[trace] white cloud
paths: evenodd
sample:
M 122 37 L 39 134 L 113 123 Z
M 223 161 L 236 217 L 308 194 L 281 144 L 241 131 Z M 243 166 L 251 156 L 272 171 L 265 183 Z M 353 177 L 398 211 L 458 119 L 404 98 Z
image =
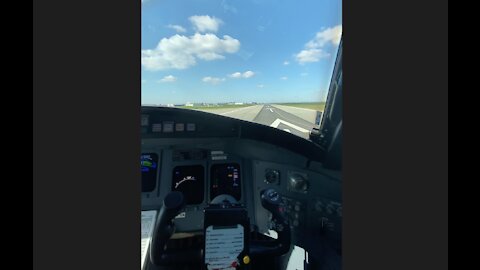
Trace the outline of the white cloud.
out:
M 183 33 L 187 31 L 185 28 L 179 25 L 174 25 L 171 24 L 167 25 L 167 27 L 174 30 L 179 33 Z
M 285 61 L 284 60 L 283 65 L 289 65 L 291 63 L 289 61 Z
M 234 78 L 241 78 L 242 77 L 242 73 L 238 72 L 237 72 L 230 74 L 229 77 Z
M 169 75 L 164 77 L 160 80 L 158 81 L 163 83 L 167 82 L 174 82 L 178 79 L 172 75 Z
M 295 55 L 295 59 L 301 64 L 312 62 L 317 62 L 322 58 L 330 56 L 330 54 L 324 51 L 323 47 L 328 44 L 331 44 L 337 47 L 341 39 L 342 29 L 342 25 L 337 25 L 337 26 L 325 29 L 317 33 L 314 38 L 306 43 L 304 49 Z
M 243 72 L 245 73 L 237 72 L 233 73 L 229 75 L 227 75 L 231 78 L 249 78 L 254 76 L 255 74 L 254 72 L 249 70 L 250 71 Z
M 219 27 L 223 22 L 219 19 L 215 17 L 211 17 L 207 15 L 200 16 L 197 15 L 189 17 L 190 22 L 193 24 L 195 30 L 199 32 L 217 32 Z
M 297 61 L 302 64 L 309 62 L 316 62 L 320 60 L 321 58 L 329 56 L 329 54 L 325 52 L 321 49 L 305 49 L 295 55 Z
M 255 75 L 255 73 L 251 71 L 247 71 L 245 72 L 241 75 L 245 78 L 249 78 Z
M 258 84 L 257 87 L 260 88 L 264 88 L 264 84 Z
M 323 47 L 325 44 L 330 43 L 334 45 L 339 45 L 342 33 L 342 25 L 337 25 L 337 26 L 329 28 L 326 29 L 321 31 L 316 34 L 315 38 L 308 42 L 306 45 L 307 48 L 314 48 Z
M 247 78 L 247 79 L 251 77 L 255 76 L 255 72 L 248 70 L 249 71 L 245 71 L 242 75 L 242 77 Z
M 141 80 L 142 85 L 143 84 L 147 82 L 146 80 Z
M 279 79 L 283 80 L 287 80 L 289 78 L 285 76 L 284 76 Z
M 228 53 L 234 53 L 238 51 L 240 47 L 240 41 L 225 34 L 222 39 L 213 34 L 201 34 L 197 33 L 192 36 L 175 35 L 168 38 L 161 39 L 156 48 L 150 49 L 142 50 L 141 55 L 141 62 L 143 67 L 148 70 L 153 71 L 171 69 L 185 69 L 195 65 L 198 59 L 209 61 L 226 58 L 223 54 Z
M 204 77 L 202 80 L 203 82 L 208 83 L 215 85 L 216 85 L 226 80 L 224 79 L 226 78 L 221 78 L 213 77 L 207 76 L 209 77 Z

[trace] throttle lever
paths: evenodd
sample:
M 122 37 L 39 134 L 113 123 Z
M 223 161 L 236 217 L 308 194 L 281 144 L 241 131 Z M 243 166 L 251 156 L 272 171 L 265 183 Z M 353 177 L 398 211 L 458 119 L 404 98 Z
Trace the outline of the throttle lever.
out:
M 275 221 L 276 225 L 274 229 L 278 233 L 278 237 L 274 242 L 272 240 L 273 246 L 269 244 L 268 246 L 263 243 L 256 242 L 252 241 L 250 252 L 251 252 L 252 257 L 271 256 L 279 256 L 284 254 L 288 252 L 290 248 L 291 242 L 291 234 L 290 227 L 287 220 L 284 216 L 281 210 L 282 206 L 281 202 L 281 198 L 277 191 L 273 189 L 266 189 L 261 191 L 260 195 L 261 201 L 262 206 L 272 214 L 272 217 Z
M 274 189 L 266 189 L 261 192 L 261 203 L 264 208 L 270 212 L 271 212 L 273 217 L 278 220 L 280 219 L 284 219 L 282 214 L 280 210 L 281 205 L 281 201 L 280 196 Z

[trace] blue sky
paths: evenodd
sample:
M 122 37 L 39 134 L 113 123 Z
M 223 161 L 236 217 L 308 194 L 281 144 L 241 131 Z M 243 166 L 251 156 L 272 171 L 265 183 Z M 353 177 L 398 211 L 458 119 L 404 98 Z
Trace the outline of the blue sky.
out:
M 341 22 L 341 0 L 309 0 L 305 1 L 257 0 L 198 0 L 194 1 L 166 0 L 142 0 L 142 96 L 142 104 L 180 104 L 188 102 L 257 102 L 262 103 L 320 101 L 325 99 L 328 88 L 342 29 Z

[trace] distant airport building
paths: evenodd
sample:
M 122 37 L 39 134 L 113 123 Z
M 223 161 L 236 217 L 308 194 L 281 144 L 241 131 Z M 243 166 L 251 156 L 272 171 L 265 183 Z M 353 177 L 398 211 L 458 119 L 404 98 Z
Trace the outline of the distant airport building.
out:
M 184 105 L 187 107 L 192 107 L 195 105 L 193 103 L 189 102 L 188 102 Z
M 241 102 L 236 102 L 233 104 L 238 105 L 243 105 L 243 103 Z

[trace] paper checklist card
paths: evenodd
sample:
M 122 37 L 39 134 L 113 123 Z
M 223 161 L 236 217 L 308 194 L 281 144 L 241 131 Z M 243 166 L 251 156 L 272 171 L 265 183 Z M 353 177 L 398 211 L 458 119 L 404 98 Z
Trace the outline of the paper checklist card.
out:
M 148 211 L 142 211 L 141 216 L 141 269 L 145 269 L 145 262 L 147 255 L 148 248 L 150 244 L 151 240 L 157 212 L 156 210 L 152 210 Z

